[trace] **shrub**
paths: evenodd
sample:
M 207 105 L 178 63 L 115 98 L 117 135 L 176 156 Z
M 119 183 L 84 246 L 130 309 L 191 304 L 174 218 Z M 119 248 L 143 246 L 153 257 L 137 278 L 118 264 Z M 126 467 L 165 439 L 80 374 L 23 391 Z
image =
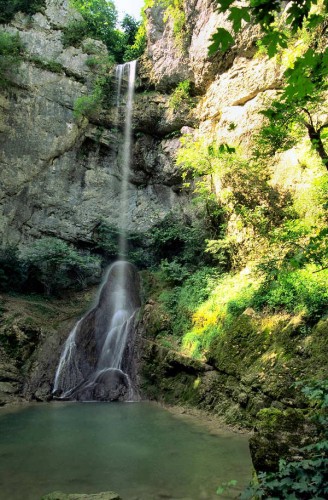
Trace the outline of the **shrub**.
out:
M 181 51 L 183 51 L 186 40 L 188 34 L 186 24 L 187 19 L 186 14 L 184 10 L 184 4 L 183 0 L 163 0 L 163 2 L 166 7 L 164 14 L 163 19 L 166 24 L 170 18 L 173 23 L 173 33 L 176 47 Z
M 16 13 L 20 11 L 31 15 L 37 12 L 42 10 L 45 6 L 45 0 L 0 0 L 0 23 L 9 23 Z
M 109 94 L 108 89 L 111 83 L 111 78 L 108 71 L 112 68 L 113 62 L 112 58 L 93 58 L 89 58 L 89 65 L 91 60 L 91 65 L 97 64 L 97 71 L 98 75 L 93 85 L 93 89 L 91 94 L 77 98 L 74 103 L 74 116 L 77 118 L 84 116 L 90 118 L 94 118 L 106 104 L 106 100 Z
M 267 279 L 255 294 L 252 305 L 257 308 L 268 307 L 273 311 L 285 310 L 292 313 L 297 313 L 302 312 L 307 316 L 313 319 L 319 318 L 327 308 L 328 302 L 328 274 L 327 270 L 323 270 L 317 273 L 314 266 L 307 266 L 306 268 L 293 271 L 281 270 L 274 279 Z
M 22 262 L 19 258 L 19 255 L 17 247 L 8 247 L 0 250 L 0 290 L 4 292 L 13 291 L 20 291 L 26 276 L 25 275 L 25 270 L 24 266 Z
M 153 256 L 153 265 L 157 265 L 166 258 L 169 262 L 173 260 L 178 263 L 191 267 L 199 265 L 200 259 L 204 265 L 212 263 L 212 259 L 210 255 L 205 254 L 206 240 L 209 234 L 205 224 L 201 225 L 199 221 L 178 217 L 173 212 L 166 215 L 166 217 L 152 228 L 148 234 L 149 251 Z
M 73 21 L 66 26 L 63 30 L 62 40 L 64 48 L 71 46 L 78 47 L 84 39 L 89 36 L 89 31 L 87 22 L 83 19 L 78 21 Z
M 20 53 L 22 48 L 19 36 L 10 34 L 5 32 L 0 32 L 0 86 L 7 86 L 7 80 L 6 75 L 13 67 L 17 66 L 20 60 Z
M 174 274 L 173 279 L 170 274 L 168 277 L 161 270 L 159 274 L 167 280 L 166 283 L 173 285 L 179 282 L 180 286 L 174 286 L 173 288 L 164 290 L 159 297 L 171 319 L 171 329 L 174 335 L 180 338 L 191 328 L 193 315 L 197 309 L 209 296 L 214 286 L 218 273 L 215 268 L 208 267 L 204 267 L 191 274 L 186 272 L 186 268 L 182 268 L 178 267 Z M 177 278 L 175 273 L 179 273 Z
M 76 99 L 74 103 L 74 114 L 75 118 L 80 118 L 78 117 L 85 116 L 91 118 L 95 116 L 100 111 L 101 107 L 102 97 L 100 92 L 94 91 L 91 95 L 83 96 Z
M 189 80 L 186 80 L 179 83 L 176 88 L 173 92 L 169 100 L 169 106 L 172 110 L 177 111 L 182 107 L 180 106 L 187 107 L 191 107 L 193 103 L 190 93 L 191 89 L 191 84 Z
M 85 252 L 77 251 L 73 246 L 68 244 L 62 240 L 52 237 L 46 237 L 32 243 L 24 248 L 21 253 L 21 257 L 27 266 L 27 271 L 28 279 L 27 286 L 33 290 L 41 286 L 41 288 L 46 295 L 57 294 L 62 290 L 70 288 L 82 289 L 100 275 L 100 259 Z

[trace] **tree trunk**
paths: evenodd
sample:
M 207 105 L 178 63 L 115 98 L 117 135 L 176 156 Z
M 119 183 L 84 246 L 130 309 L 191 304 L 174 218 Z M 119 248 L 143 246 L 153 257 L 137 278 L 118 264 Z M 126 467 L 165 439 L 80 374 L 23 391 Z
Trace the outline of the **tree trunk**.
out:
M 306 125 L 311 143 L 314 148 L 319 155 L 323 162 L 327 170 L 328 170 L 328 154 L 325 149 L 320 135 L 320 131 L 317 131 L 312 124 L 306 124 Z

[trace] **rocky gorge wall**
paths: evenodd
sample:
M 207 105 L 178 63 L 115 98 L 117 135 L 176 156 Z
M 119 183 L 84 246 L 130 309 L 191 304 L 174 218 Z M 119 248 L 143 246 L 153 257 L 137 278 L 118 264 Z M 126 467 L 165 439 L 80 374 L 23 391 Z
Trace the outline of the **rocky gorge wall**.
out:
M 87 244 L 92 240 L 94 229 L 101 220 L 114 227 L 118 219 L 120 184 L 120 172 L 117 146 L 122 137 L 116 133 L 115 112 L 109 109 L 92 119 L 74 117 L 73 109 L 76 98 L 90 94 L 95 77 L 87 62 L 91 54 L 106 55 L 106 47 L 100 42 L 86 39 L 79 48 L 63 46 L 63 30 L 72 20 L 79 19 L 79 14 L 70 9 L 68 0 L 47 0 L 45 11 L 29 17 L 18 13 L 10 25 L 5 25 L 0 28 L 12 34 L 18 34 L 24 49 L 23 62 L 9 74 L 10 88 L 1 92 L 0 173 L 1 202 L 0 229 L 3 245 L 14 245 L 42 236 L 54 236 L 79 244 Z M 176 147 L 176 141 L 168 135 L 189 122 L 182 116 L 168 116 L 167 97 L 156 93 L 150 97 L 143 95 L 139 80 L 134 114 L 135 136 L 132 173 L 129 185 L 129 228 L 135 231 L 145 231 L 174 207 L 178 212 L 183 204 L 179 191 L 180 178 L 176 171 L 171 153 Z M 115 103 L 115 91 L 113 82 L 112 95 L 107 98 Z
M 105 109 L 92 119 L 74 117 L 73 110 L 76 98 L 90 94 L 95 75 L 88 62 L 91 53 L 106 54 L 106 49 L 101 42 L 86 39 L 79 48 L 63 46 L 63 31 L 71 21 L 79 18 L 79 14 L 69 8 L 67 0 L 47 0 L 45 11 L 31 16 L 17 14 L 11 24 L 0 29 L 19 35 L 24 48 L 23 62 L 9 76 L 12 83 L 10 89 L 1 92 L 0 113 L 1 119 L 0 142 L 1 185 L 0 229 L 3 245 L 14 245 L 42 236 L 56 236 L 78 244 L 87 244 L 92 241 L 95 229 L 101 220 L 115 227 L 118 215 L 119 179 L 120 175 L 115 117 L 115 112 Z M 142 232 L 160 220 L 171 210 L 181 212 L 186 201 L 181 191 L 181 177 L 174 164 L 174 158 L 184 126 L 196 128 L 200 134 L 211 133 L 220 141 L 247 144 L 252 131 L 261 122 L 257 112 L 263 102 L 279 85 L 279 69 L 274 62 L 253 57 L 255 34 L 247 27 L 237 46 L 224 56 L 207 57 L 207 50 L 210 36 L 218 25 L 228 25 L 214 10 L 215 3 L 209 0 L 191 0 L 184 4 L 187 16 L 186 33 L 183 49 L 177 47 L 172 22 L 163 22 L 163 7 L 157 6 L 147 10 L 148 44 L 146 54 L 139 65 L 134 112 L 134 144 L 132 173 L 129 185 L 129 229 Z M 188 109 L 173 110 L 169 105 L 170 93 L 178 83 L 187 79 L 192 83 L 196 106 L 192 111 Z M 50 69 L 55 63 L 56 71 Z
M 79 48 L 63 46 L 63 30 L 73 20 L 79 19 L 79 14 L 70 8 L 68 0 L 47 0 L 45 10 L 30 17 L 19 13 L 10 24 L 0 29 L 19 35 L 24 48 L 23 60 L 17 69 L 9 74 L 11 86 L 1 92 L 0 172 L 0 231 L 3 246 L 18 245 L 42 236 L 55 236 L 82 246 L 92 243 L 96 229 L 101 220 L 114 227 L 119 217 L 120 173 L 118 147 L 121 135 L 115 120 L 116 110 L 111 105 L 92 118 L 74 117 L 74 103 L 78 97 L 90 94 L 95 76 L 87 61 L 91 53 L 107 54 L 102 42 L 86 39 Z M 274 62 L 254 57 L 256 32 L 247 27 L 237 46 L 223 56 L 208 57 L 207 52 L 210 37 L 218 25 L 227 26 L 227 22 L 214 9 L 215 3 L 209 0 L 187 0 L 184 6 L 186 14 L 186 33 L 182 47 L 177 45 L 172 21 L 163 22 L 163 7 L 156 5 L 147 11 L 147 49 L 139 64 L 133 116 L 134 143 L 132 168 L 129 185 L 129 229 L 141 233 L 165 217 L 168 212 L 182 213 L 187 210 L 188 195 L 181 188 L 181 175 L 175 165 L 175 154 L 180 144 L 179 138 L 186 132 L 204 134 L 210 133 L 220 141 L 247 145 L 252 131 L 260 122 L 258 112 L 264 99 L 279 86 L 279 71 Z M 32 370 L 32 382 L 27 382 L 26 397 L 48 398 L 62 343 L 56 339 L 56 348 L 41 347 L 35 359 L 38 367 Z M 174 110 L 170 104 L 170 95 L 178 83 L 186 79 L 192 83 L 194 107 L 183 106 Z M 19 313 L 11 328 L 12 334 L 23 346 L 30 345 L 21 363 L 23 367 L 39 341 L 28 342 Z M 61 325 L 59 338 L 64 339 L 70 330 Z M 40 332 L 40 317 L 31 331 Z M 115 102 L 114 86 L 109 100 Z M 11 335 L 6 326 L 4 335 Z M 15 386 L 14 394 L 22 392 Z M 233 121 L 236 127 L 228 127 Z
M 116 127 L 114 106 L 109 106 L 91 118 L 75 118 L 73 111 L 75 99 L 90 92 L 94 75 L 87 62 L 90 43 L 100 53 L 106 51 L 102 43 L 88 40 L 79 48 L 62 46 L 62 30 L 77 14 L 69 10 L 67 0 L 48 0 L 46 11 L 30 18 L 18 14 L 12 24 L 1 28 L 19 34 L 25 48 L 25 58 L 17 72 L 11 75 L 12 87 L 1 94 L 1 187 L 1 203 L 0 231 L 4 245 L 23 244 L 31 239 L 52 235 L 82 246 L 92 243 L 99 220 L 116 226 L 120 185 L 118 142 L 122 139 Z M 182 45 L 177 43 L 172 20 L 163 21 L 164 8 L 157 5 L 147 10 L 147 50 L 139 62 L 133 118 L 134 140 L 132 169 L 129 186 L 129 229 L 142 233 L 171 212 L 185 213 L 190 195 L 181 189 L 181 176 L 174 161 L 180 138 L 185 132 L 212 137 L 219 142 L 242 147 L 247 151 L 253 133 L 260 126 L 263 103 L 275 95 L 281 84 L 281 69 L 275 60 L 256 55 L 256 29 L 246 26 L 236 45 L 224 55 L 208 57 L 207 52 L 210 37 L 218 26 L 228 26 L 226 20 L 214 10 L 215 2 L 208 0 L 189 0 L 184 3 L 186 29 Z M 290 318 L 269 318 L 266 323 L 252 311 L 243 312 L 229 343 L 214 346 L 206 363 L 198 362 L 157 344 L 152 335 L 154 321 L 160 331 L 162 319 L 154 303 L 150 301 L 145 306 L 139 332 L 145 341 L 140 361 L 142 386 L 145 397 L 159 398 L 167 402 L 191 404 L 224 416 L 230 423 L 252 426 L 259 410 L 269 407 L 283 410 L 292 408 L 295 401 L 288 397 L 290 374 L 306 372 L 314 355 L 322 361 L 322 338 L 327 329 L 326 320 L 314 327 L 312 337 L 301 337 L 303 324 L 290 322 Z M 50 305 L 44 315 L 32 312 L 36 305 L 29 302 L 22 313 L 19 303 L 16 309 L 10 300 L 4 301 L 2 337 L 14 336 L 17 348 L 1 366 L 2 402 L 9 402 L 22 395 L 28 399 L 46 400 L 50 397 L 53 378 L 62 345 L 75 319 L 85 312 L 87 300 L 81 298 L 81 306 L 76 305 L 56 321 L 55 312 L 60 305 Z M 170 105 L 172 92 L 184 79 L 191 82 L 193 107 L 184 106 L 174 110 Z M 288 348 L 289 361 L 279 360 L 276 353 Z M 279 339 L 261 341 L 270 329 Z M 59 72 L 51 71 L 44 63 L 59 63 Z M 35 58 L 41 58 L 44 65 L 37 64 Z M 18 364 L 13 363 L 14 356 L 19 357 Z

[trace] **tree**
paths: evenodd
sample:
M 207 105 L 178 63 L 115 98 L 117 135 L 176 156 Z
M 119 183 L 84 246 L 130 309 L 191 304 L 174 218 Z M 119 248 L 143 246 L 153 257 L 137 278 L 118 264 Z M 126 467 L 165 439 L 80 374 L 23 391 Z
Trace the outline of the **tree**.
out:
M 73 246 L 68 244 L 62 240 L 52 237 L 46 237 L 40 239 L 25 247 L 22 253 L 22 259 L 26 264 L 28 271 L 28 278 L 36 283 L 38 282 L 42 285 L 46 295 L 57 294 L 61 289 L 74 288 L 83 288 L 86 283 L 99 275 L 100 267 L 100 259 L 87 253 L 83 253 L 76 250 Z
M 297 136 L 294 131 L 305 129 L 313 147 L 328 171 L 328 153 L 326 149 L 324 136 L 328 125 L 327 115 L 328 111 L 325 107 L 325 93 L 328 89 L 328 49 L 325 42 L 327 27 L 326 19 L 327 15 L 328 0 L 319 1 L 315 0 L 293 0 L 287 4 L 277 0 L 265 1 L 250 0 L 245 6 L 237 7 L 229 0 L 217 0 L 219 12 L 228 12 L 228 18 L 232 23 L 232 29 L 235 35 L 241 30 L 245 22 L 253 22 L 259 25 L 263 34 L 260 45 L 265 48 L 270 58 L 286 48 L 292 36 L 304 29 L 312 34 L 307 48 L 284 73 L 284 85 L 277 100 L 263 113 L 268 119 L 268 124 L 264 126 L 260 133 L 259 144 L 265 154 L 270 155 L 280 150 L 287 149 L 297 143 Z M 213 54 L 218 50 L 226 51 L 234 42 L 233 36 L 226 29 L 221 28 L 213 35 L 212 44 L 209 48 L 209 53 Z
M 78 10 L 83 17 L 85 25 L 84 28 L 84 37 L 88 36 L 103 41 L 111 54 L 116 55 L 122 43 L 122 33 L 117 30 L 116 27 L 118 15 L 115 5 L 112 1 L 102 0 L 71 0 L 72 5 Z M 75 24 L 78 26 L 80 22 L 74 22 L 70 28 L 71 31 Z
M 0 23 L 6 23 L 10 22 L 13 17 L 19 11 L 29 14 L 33 14 L 45 7 L 45 0 L 0 0 Z
M 132 45 L 134 44 L 136 35 L 140 25 L 140 22 L 136 21 L 136 20 L 133 16 L 126 14 L 121 23 L 121 26 L 123 30 L 125 37 L 125 41 L 127 45 Z
M 232 23 L 232 29 L 235 35 L 240 32 L 245 22 L 247 23 L 251 21 L 260 26 L 263 33 L 262 42 L 267 48 L 269 56 L 274 56 L 277 52 L 279 47 L 287 48 L 288 35 L 283 28 L 286 27 L 291 34 L 295 34 L 300 27 L 301 29 L 306 21 L 312 29 L 318 26 L 324 20 L 324 14 L 327 10 L 328 4 L 328 0 L 293 0 L 288 3 L 286 12 L 286 2 L 279 0 L 249 0 L 240 7 L 235 5 L 235 0 L 216 0 L 219 13 L 228 13 L 228 18 Z M 213 36 L 212 43 L 209 50 L 211 55 L 220 50 L 225 51 L 234 43 L 234 39 L 230 32 L 220 27 Z M 322 3 L 322 13 L 313 12 L 313 7 Z M 285 10 L 285 13 L 280 24 L 278 18 Z
M 112 1 L 102 0 L 71 0 L 75 8 L 80 12 L 87 23 L 90 31 L 96 39 L 98 38 L 105 42 L 107 45 L 111 43 L 116 26 L 118 16 L 116 8 Z

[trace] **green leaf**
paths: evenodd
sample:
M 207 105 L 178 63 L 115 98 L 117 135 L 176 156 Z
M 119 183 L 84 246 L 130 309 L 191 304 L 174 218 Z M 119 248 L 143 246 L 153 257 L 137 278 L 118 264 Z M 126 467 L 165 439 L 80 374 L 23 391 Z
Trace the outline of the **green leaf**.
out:
M 233 28 L 236 34 L 240 30 L 242 25 L 242 21 L 249 22 L 250 22 L 251 17 L 250 19 L 249 9 L 246 7 L 236 8 L 238 7 L 231 7 L 230 12 L 230 16 L 229 14 L 228 18 L 233 24 Z
M 324 16 L 317 14 L 313 14 L 309 16 L 307 22 L 307 29 L 309 29 L 310 30 L 315 28 L 321 24 L 324 20 Z
M 235 0 L 217 0 L 218 5 L 219 4 L 218 8 L 220 13 L 221 12 L 223 13 L 225 12 L 229 9 L 231 4 L 233 4 Z
M 222 486 L 221 486 L 217 488 L 216 493 L 217 495 L 221 495 L 225 492 L 225 488 Z
M 217 33 L 214 33 L 211 39 L 212 43 L 209 47 L 208 52 L 209 55 L 213 55 L 217 52 L 220 51 L 225 52 L 233 45 L 234 41 L 234 39 L 228 31 L 223 28 L 218 28 L 216 32 Z
M 270 58 L 276 55 L 280 47 L 283 48 L 287 48 L 287 43 L 288 39 L 287 35 L 282 32 L 276 30 L 272 30 L 262 37 L 264 38 L 261 39 L 261 43 L 266 47 L 268 55 Z

